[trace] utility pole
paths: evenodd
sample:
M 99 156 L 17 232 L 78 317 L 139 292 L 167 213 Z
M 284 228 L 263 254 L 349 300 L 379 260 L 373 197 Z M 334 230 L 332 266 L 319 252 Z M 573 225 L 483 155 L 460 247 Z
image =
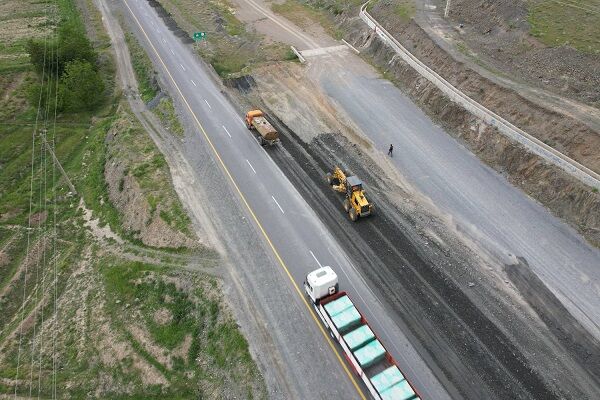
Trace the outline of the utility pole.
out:
M 46 140 L 47 129 L 43 129 L 41 133 L 41 137 L 43 142 L 47 149 L 50 153 L 56 165 L 57 165 L 66 181 L 71 191 L 74 195 L 77 195 L 77 192 L 74 186 L 60 163 L 57 158 L 53 150 L 49 145 Z
M 450 6 L 451 0 L 447 0 L 446 3 L 445 11 L 444 14 L 444 18 L 448 18 Z

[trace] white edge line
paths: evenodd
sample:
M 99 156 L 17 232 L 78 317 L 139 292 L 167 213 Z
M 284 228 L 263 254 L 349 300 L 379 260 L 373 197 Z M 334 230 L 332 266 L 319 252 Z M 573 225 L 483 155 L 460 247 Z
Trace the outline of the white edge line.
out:
M 254 173 L 256 174 L 256 171 L 249 161 L 249 160 L 246 159 L 246 161 Z
M 310 253 L 315 260 L 321 269 L 323 267 L 319 260 L 316 257 L 312 251 L 313 250 L 309 250 Z
M 284 210 L 282 208 L 277 201 L 273 195 L 272 198 L 276 204 L 279 208 L 282 213 L 285 214 Z
M 212 108 L 206 99 L 204 99 L 204 100 L 210 109 L 212 109 Z
M 222 126 L 223 128 L 230 138 L 232 137 L 228 130 L 227 129 L 223 124 Z

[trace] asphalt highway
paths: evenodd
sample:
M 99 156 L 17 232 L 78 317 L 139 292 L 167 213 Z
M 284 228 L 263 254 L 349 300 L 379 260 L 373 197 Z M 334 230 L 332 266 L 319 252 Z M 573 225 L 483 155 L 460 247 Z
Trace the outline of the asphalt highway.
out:
M 154 54 L 152 58 L 157 61 L 156 69 L 170 81 L 173 89 L 171 96 L 180 98 L 186 106 L 185 110 L 195 123 L 196 132 L 213 152 L 213 157 L 222 170 L 242 206 L 247 209 L 248 216 L 263 237 L 263 242 L 256 244 L 269 249 L 290 281 L 289 296 L 303 297 L 302 283 L 306 274 L 322 265 L 329 265 L 338 273 L 341 288 L 348 292 L 400 366 L 425 399 L 445 399 L 451 397 L 409 343 L 399 327 L 389 318 L 374 292 L 364 282 L 350 261 L 307 203 L 271 159 L 269 153 L 278 151 L 277 147 L 263 149 L 246 129 L 243 118 L 227 100 L 201 62 L 191 49 L 169 30 L 153 8 L 144 0 L 125 0 L 125 4 Z M 369 398 L 357 377 L 346 371 L 349 367 L 327 334 L 322 330 L 314 339 L 316 348 L 322 349 L 322 359 L 307 361 L 315 363 L 315 369 L 302 374 L 307 389 L 306 396 L 316 396 L 308 390 L 311 386 L 329 387 L 329 393 L 319 393 L 316 398 Z M 302 310 L 314 324 L 320 324 L 307 302 Z M 255 297 L 260 293 L 248 294 Z

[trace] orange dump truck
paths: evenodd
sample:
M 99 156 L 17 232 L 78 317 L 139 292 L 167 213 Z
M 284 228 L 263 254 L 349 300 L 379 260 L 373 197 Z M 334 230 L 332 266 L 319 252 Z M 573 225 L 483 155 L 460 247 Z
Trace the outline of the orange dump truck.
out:
M 267 144 L 273 145 L 279 141 L 279 134 L 275 129 L 267 120 L 264 116 L 263 112 L 259 110 L 252 110 L 247 113 L 245 119 L 247 128 L 252 131 L 256 133 L 256 137 L 259 143 L 263 146 Z

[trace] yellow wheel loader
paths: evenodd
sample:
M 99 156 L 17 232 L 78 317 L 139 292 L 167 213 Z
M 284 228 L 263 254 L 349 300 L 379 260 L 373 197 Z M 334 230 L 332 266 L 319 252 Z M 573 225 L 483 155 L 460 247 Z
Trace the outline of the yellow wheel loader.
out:
M 360 217 L 364 217 L 372 214 L 373 210 L 373 206 L 366 197 L 362 181 L 356 176 L 347 176 L 341 168 L 335 167 L 332 173 L 327 173 L 327 180 L 334 190 L 345 194 L 344 207 L 345 211 L 349 214 L 350 219 L 355 222 Z

